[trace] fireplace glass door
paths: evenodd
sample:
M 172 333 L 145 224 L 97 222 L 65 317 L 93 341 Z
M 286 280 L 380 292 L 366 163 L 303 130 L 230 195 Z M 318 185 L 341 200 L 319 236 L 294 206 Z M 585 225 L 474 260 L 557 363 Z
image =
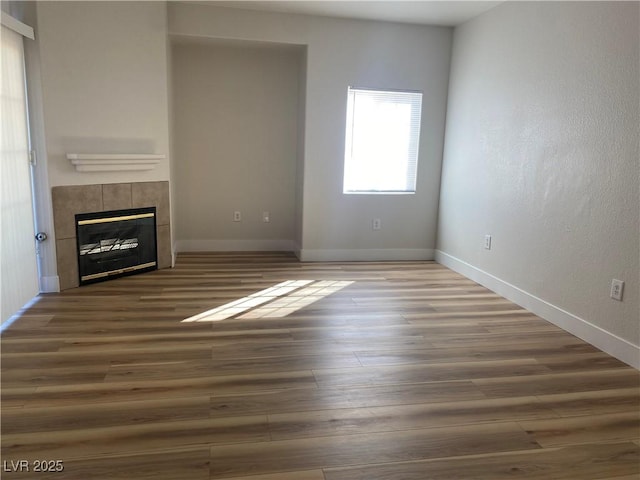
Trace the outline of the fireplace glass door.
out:
M 81 214 L 76 215 L 79 276 L 81 285 L 103 280 L 115 276 L 119 276 L 157 269 L 156 224 L 155 207 L 144 208 Z

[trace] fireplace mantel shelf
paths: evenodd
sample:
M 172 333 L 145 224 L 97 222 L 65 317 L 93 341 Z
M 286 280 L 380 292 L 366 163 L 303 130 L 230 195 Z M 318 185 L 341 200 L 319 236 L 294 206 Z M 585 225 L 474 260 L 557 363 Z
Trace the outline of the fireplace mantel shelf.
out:
M 153 169 L 166 156 L 162 154 L 89 154 L 67 153 L 67 158 L 74 166 L 77 172 L 96 172 L 119 171 L 140 171 Z

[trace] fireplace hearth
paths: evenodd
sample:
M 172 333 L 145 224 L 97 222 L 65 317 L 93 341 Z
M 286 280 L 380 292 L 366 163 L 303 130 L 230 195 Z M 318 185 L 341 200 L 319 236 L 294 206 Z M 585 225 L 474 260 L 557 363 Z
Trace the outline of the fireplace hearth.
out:
M 157 269 L 156 207 L 142 208 L 75 214 L 79 280 L 80 285 L 103 281 L 111 278 L 139 273 Z

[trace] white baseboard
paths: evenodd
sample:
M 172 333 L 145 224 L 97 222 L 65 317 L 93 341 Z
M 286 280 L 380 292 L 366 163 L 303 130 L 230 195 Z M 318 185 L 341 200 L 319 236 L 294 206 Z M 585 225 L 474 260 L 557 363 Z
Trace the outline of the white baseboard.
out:
M 640 370 L 640 347 L 552 304 L 478 268 L 440 250 L 435 250 L 435 260 L 439 263 L 486 287 L 511 301 L 607 353 L 635 368 Z
M 55 275 L 56 276 L 48 276 L 40 277 L 40 289 L 41 293 L 53 293 L 60 292 L 59 276 Z
M 345 262 L 352 261 L 409 261 L 434 260 L 434 249 L 325 249 L 301 249 L 299 252 L 299 257 L 301 261 L 311 262 L 334 261 L 341 261 Z
M 277 239 L 267 240 L 238 240 L 176 240 L 175 245 L 175 253 L 186 252 L 221 252 L 244 251 L 294 251 L 295 245 L 292 240 Z

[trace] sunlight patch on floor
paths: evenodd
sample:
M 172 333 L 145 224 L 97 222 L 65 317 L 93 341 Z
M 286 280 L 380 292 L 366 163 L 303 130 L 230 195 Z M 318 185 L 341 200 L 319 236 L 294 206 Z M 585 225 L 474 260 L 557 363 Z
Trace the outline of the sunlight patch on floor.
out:
M 289 280 L 250 295 L 183 320 L 181 322 L 211 322 L 223 320 L 233 317 L 243 319 L 272 318 L 281 318 L 332 294 L 355 282 L 351 281 L 323 280 Z

